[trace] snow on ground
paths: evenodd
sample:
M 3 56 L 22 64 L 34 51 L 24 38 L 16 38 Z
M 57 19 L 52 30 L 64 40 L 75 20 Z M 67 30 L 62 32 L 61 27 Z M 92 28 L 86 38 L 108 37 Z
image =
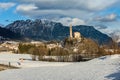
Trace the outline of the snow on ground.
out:
M 1 64 L 3 60 L 5 65 L 8 62 L 6 61 L 10 61 L 15 65 L 16 62 L 19 61 L 19 58 L 23 57 L 27 59 L 28 59 L 23 62 L 20 67 L 23 67 L 20 69 L 16 69 L 1 71 L 0 74 L 0 80 L 120 80 L 120 55 L 105 56 L 98 58 L 85 62 L 66 63 L 60 62 L 51 62 L 33 61 L 29 60 L 31 59 L 29 55 L 14 54 L 2 53 L 0 55 L 0 62 Z
M 9 65 L 9 61 L 12 66 L 13 66 L 25 68 L 32 67 L 36 67 L 49 66 L 63 66 L 71 64 L 72 63 L 66 63 L 54 62 L 50 62 L 36 61 L 32 61 L 31 56 L 27 54 L 14 54 L 7 52 L 4 52 L 0 53 L 0 64 L 4 64 Z M 27 59 L 22 61 L 24 62 L 21 62 L 20 58 Z M 20 66 L 19 64 L 20 62 Z

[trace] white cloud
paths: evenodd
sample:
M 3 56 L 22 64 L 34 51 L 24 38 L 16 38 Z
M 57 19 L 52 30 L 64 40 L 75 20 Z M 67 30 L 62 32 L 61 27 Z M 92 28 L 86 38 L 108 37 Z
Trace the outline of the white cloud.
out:
M 31 9 L 27 10 L 24 10 L 25 5 L 24 7 L 23 5 L 22 9 L 20 9 L 22 8 L 18 9 L 18 6 L 16 12 L 21 14 L 25 16 L 29 16 L 31 18 L 42 18 L 40 17 L 45 18 L 52 17 L 50 18 L 54 17 L 53 18 L 62 16 L 67 17 L 74 17 L 75 19 L 75 17 L 83 19 L 87 17 L 88 19 L 89 17 L 90 16 L 95 14 L 93 12 L 89 12 L 89 15 L 87 11 L 77 10 L 66 10 L 52 9 L 37 9 L 29 10 Z M 35 7 L 36 9 L 36 6 Z
M 0 9 L 5 9 L 6 10 L 10 8 L 11 7 L 15 6 L 15 3 L 9 2 L 8 3 L 4 3 L 0 2 Z
M 16 11 L 23 11 L 21 12 L 26 11 L 31 11 L 39 8 L 37 7 L 33 4 L 20 4 L 22 5 L 18 5 L 16 9 Z
M 19 2 L 24 3 L 35 3 L 39 8 L 40 9 L 60 9 L 64 10 L 73 9 L 79 9 L 77 10 L 81 9 L 86 10 L 91 10 L 96 11 L 104 9 L 114 4 L 114 3 L 118 3 L 116 2 L 120 0 L 108 0 L 110 1 L 104 0 L 19 0 Z M 18 2 L 18 0 L 14 0 L 14 1 Z
M 85 25 L 85 21 L 80 19 L 76 18 L 64 17 L 66 18 L 61 18 L 57 20 L 54 20 L 52 21 L 61 22 L 63 25 L 68 26 L 71 24 L 74 26 L 77 25 Z
M 95 20 L 103 22 L 109 22 L 116 21 L 118 17 L 118 15 L 113 13 L 111 14 L 109 14 L 105 16 L 100 16 L 95 18 Z
M 108 27 L 104 25 L 100 24 L 96 25 L 95 24 L 95 28 L 100 30 L 103 29 L 107 29 Z
M 119 1 L 120 0 L 108 0 L 110 1 L 106 0 L 84 0 L 82 5 L 88 9 L 90 10 L 94 10 L 97 11 L 102 10 L 111 6 Z
M 111 1 L 103 0 L 21 0 L 17 1 L 19 0 L 13 0 L 20 3 L 21 4 L 17 6 L 16 11 L 16 12 L 29 17 L 32 18 L 39 18 L 44 17 L 48 16 L 46 17 L 52 16 L 53 18 L 54 14 L 56 18 L 56 14 L 58 16 L 60 16 L 73 17 L 71 18 L 75 17 L 85 20 L 86 20 L 90 18 L 96 16 L 93 14 L 96 14 L 109 7 L 110 7 L 119 1 L 120 0 L 109 0 Z M 105 5 L 102 4 L 106 3 L 105 4 Z
M 61 17 L 61 15 L 71 17 L 75 17 L 83 19 L 85 19 L 89 18 L 94 15 L 94 13 L 98 12 L 107 8 L 118 2 L 120 0 L 109 0 L 111 1 L 103 0 L 21 0 L 17 1 L 19 0 L 13 0 L 20 3 L 21 4 L 17 6 L 16 11 L 16 12 L 26 16 L 28 16 L 32 18 L 40 18 L 38 17 L 49 15 L 49 16 L 53 15 L 51 16 L 55 15 L 56 18 L 56 15 L 60 15 Z M 106 3 L 105 4 L 105 5 L 102 4 Z

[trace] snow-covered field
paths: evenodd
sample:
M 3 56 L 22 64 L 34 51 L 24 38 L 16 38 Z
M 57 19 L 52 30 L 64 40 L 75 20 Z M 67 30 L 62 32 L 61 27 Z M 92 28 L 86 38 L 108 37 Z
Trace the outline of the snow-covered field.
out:
M 85 62 L 66 63 L 62 62 L 49 62 L 35 61 L 31 61 L 31 57 L 29 55 L 15 54 L 4 53 L 0 53 L 0 63 L 3 64 L 8 64 L 10 61 L 11 65 L 13 65 L 19 67 L 21 67 L 21 69 L 13 69 L 2 71 L 0 73 L 0 80 L 120 80 L 120 55 L 105 56 L 98 58 Z M 18 62 L 20 62 L 19 58 L 23 58 L 28 59 L 21 62 L 21 65 L 18 65 Z

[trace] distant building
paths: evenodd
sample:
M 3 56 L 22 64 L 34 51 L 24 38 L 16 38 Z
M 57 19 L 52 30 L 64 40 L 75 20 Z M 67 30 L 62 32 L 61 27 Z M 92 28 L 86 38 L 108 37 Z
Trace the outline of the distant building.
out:
M 27 44 L 31 44 L 30 43 L 36 45 L 37 46 L 44 45 L 42 46 L 46 45 L 42 42 L 38 41 L 31 41 L 31 42 Z
M 59 44 L 47 44 L 47 48 L 50 49 L 58 47 L 63 47 Z
M 70 32 L 69 30 L 70 34 L 70 39 L 78 39 L 76 40 L 81 41 L 81 36 L 80 32 L 74 32 L 74 36 L 73 38 L 72 26 L 71 24 L 70 26 L 70 30 L 69 28 Z
M 80 32 L 74 32 L 74 38 L 81 41 L 81 36 Z
M 19 42 L 10 41 L 6 41 L 0 45 L 0 50 L 3 51 L 13 51 L 17 52 L 18 50 Z
M 10 51 L 10 49 L 6 47 L 2 46 L 0 46 L 0 52 L 6 51 Z

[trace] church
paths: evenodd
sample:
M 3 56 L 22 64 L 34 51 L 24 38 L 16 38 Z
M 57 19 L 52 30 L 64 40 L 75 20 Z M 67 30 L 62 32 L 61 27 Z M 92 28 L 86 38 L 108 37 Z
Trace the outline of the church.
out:
M 81 42 L 81 38 L 82 40 L 80 32 L 74 32 L 74 36 L 73 37 L 72 25 L 71 23 L 70 28 L 70 32 L 69 30 L 70 34 L 69 38 L 71 39 L 75 39 Z

